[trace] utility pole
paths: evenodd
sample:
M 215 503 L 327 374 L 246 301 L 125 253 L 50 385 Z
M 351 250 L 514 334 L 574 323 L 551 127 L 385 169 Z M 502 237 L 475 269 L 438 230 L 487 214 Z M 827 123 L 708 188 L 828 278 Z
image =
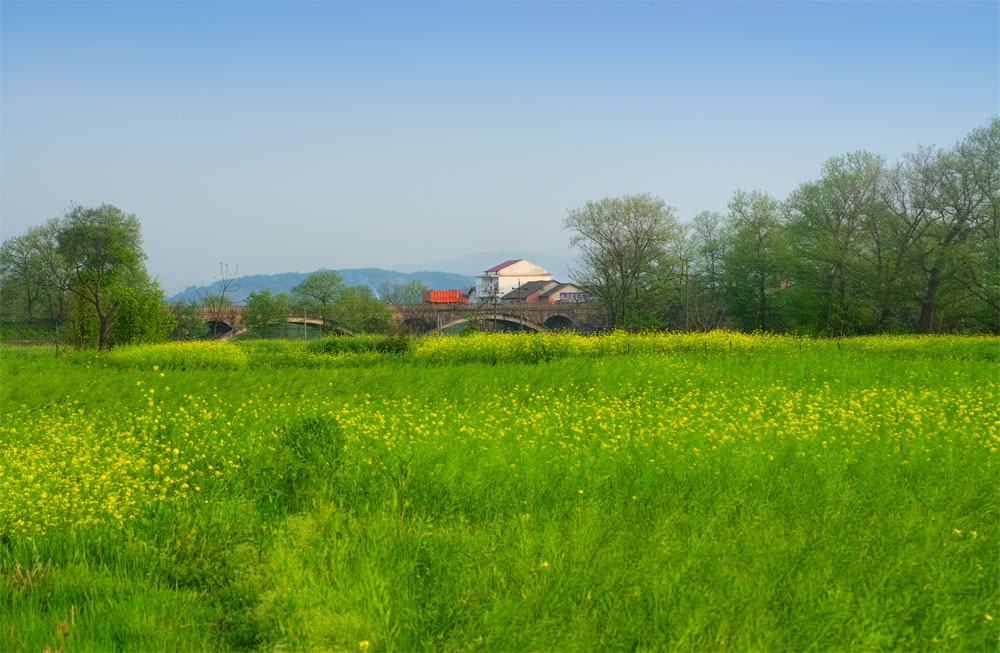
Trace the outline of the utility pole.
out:
M 690 285 L 689 281 L 690 277 L 689 270 L 689 259 L 683 259 L 684 266 L 683 269 L 684 270 L 683 274 L 685 286 L 685 331 L 690 333 Z
M 521 322 L 519 326 L 519 331 L 524 331 L 524 299 L 521 295 L 520 291 L 521 287 L 521 281 L 519 278 L 518 283 L 518 298 L 521 305 L 520 308 L 520 318 Z

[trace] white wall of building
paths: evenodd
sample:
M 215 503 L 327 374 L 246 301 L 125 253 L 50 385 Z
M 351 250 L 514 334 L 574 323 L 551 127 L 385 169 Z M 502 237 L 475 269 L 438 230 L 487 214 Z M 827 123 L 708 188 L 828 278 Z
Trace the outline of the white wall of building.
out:
M 475 302 L 489 301 L 493 298 L 498 299 L 519 286 L 532 281 L 546 281 L 551 280 L 551 275 L 548 270 L 524 260 L 520 260 L 498 271 L 485 273 L 477 277 Z

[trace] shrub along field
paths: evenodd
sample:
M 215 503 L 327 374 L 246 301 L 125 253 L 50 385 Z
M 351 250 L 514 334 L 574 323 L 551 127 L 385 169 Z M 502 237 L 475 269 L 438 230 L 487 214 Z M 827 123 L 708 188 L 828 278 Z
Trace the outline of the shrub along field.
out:
M 822 649 L 996 650 L 1000 639 L 999 345 L 996 339 L 888 337 L 817 341 L 774 336 L 715 333 L 599 336 L 503 334 L 421 339 L 339 338 L 304 343 L 272 342 L 175 344 L 55 357 L 52 348 L 0 349 L 0 650 L 178 650 L 276 648 L 351 650 L 799 650 Z

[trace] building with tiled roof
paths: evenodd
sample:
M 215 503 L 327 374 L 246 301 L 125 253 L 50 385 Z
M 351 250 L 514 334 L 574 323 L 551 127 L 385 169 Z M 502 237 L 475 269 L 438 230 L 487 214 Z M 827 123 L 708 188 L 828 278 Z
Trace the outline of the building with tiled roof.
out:
M 533 281 L 520 285 L 501 297 L 500 302 L 537 302 L 540 294 L 550 288 L 561 285 L 559 282 L 551 280 L 540 280 L 538 281 Z
M 475 298 L 470 297 L 470 301 L 498 301 L 517 287 L 536 281 L 551 281 L 551 275 L 549 271 L 523 259 L 514 259 L 503 262 L 484 271 L 477 279 Z
M 536 301 L 548 303 L 571 302 L 577 302 L 586 301 L 590 298 L 587 293 L 575 285 L 570 283 L 555 283 L 554 285 L 546 287 L 543 291 L 539 293 Z

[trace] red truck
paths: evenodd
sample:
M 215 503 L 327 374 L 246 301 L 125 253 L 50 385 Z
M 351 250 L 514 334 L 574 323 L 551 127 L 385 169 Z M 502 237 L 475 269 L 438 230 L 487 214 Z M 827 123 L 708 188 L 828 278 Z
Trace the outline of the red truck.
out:
M 425 303 L 468 303 L 468 297 L 461 290 L 456 289 L 452 290 L 422 290 L 422 301 Z

